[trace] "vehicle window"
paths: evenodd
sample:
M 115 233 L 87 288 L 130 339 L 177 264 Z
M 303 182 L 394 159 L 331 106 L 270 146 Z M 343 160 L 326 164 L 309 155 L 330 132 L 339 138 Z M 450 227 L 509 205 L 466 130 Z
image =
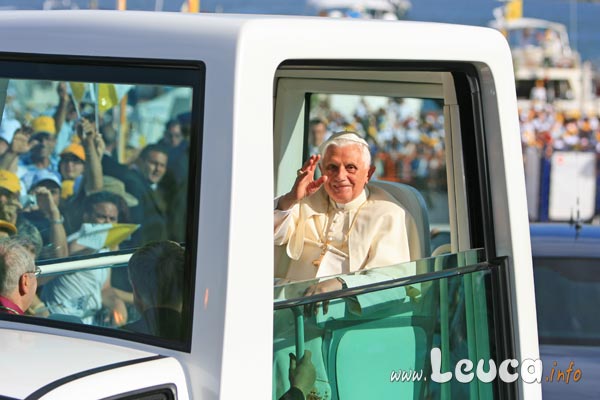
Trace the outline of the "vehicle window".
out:
M 371 398 L 375 392 L 377 398 L 467 398 L 476 391 L 484 398 L 493 398 L 491 384 L 482 384 L 475 379 L 465 383 L 453 379 L 446 381 L 438 377 L 432 380 L 432 371 L 452 371 L 459 360 L 470 359 L 475 366 L 480 359 L 489 360 L 494 326 L 486 311 L 488 304 L 484 288 L 490 281 L 490 271 L 473 271 L 468 265 L 472 266 L 483 260 L 483 251 L 473 251 L 442 256 L 410 263 L 417 271 L 434 271 L 453 274 L 443 279 L 424 278 L 420 281 L 403 280 L 388 284 L 379 288 L 371 286 L 356 289 L 351 296 L 340 297 L 340 292 L 312 298 L 302 298 L 302 292 L 317 281 L 309 281 L 275 286 L 273 398 L 277 399 L 289 389 L 288 374 L 289 354 L 303 354 L 308 349 L 316 372 L 316 380 L 307 398 L 330 399 L 358 399 Z M 362 274 L 372 273 L 393 276 L 402 265 L 380 268 Z M 434 360 L 438 356 L 432 354 L 432 349 L 441 349 L 437 365 Z M 328 311 L 323 313 L 322 301 L 328 301 Z
M 302 72 L 291 67 L 289 77 L 278 80 L 274 140 L 275 212 L 273 398 L 277 399 L 292 387 L 289 367 L 308 354 L 317 378 L 303 393 L 311 399 L 347 399 L 371 397 L 392 398 L 462 398 L 476 392 L 493 398 L 492 385 L 475 380 L 468 385 L 431 383 L 430 351 L 442 348 L 445 365 L 453 366 L 456 360 L 478 356 L 484 360 L 500 348 L 488 320 L 503 307 L 489 298 L 493 287 L 485 283 L 497 279 L 491 263 L 485 263 L 479 190 L 478 160 L 475 137 L 482 134 L 475 125 L 473 104 L 466 92 L 469 86 L 463 76 L 407 74 L 396 76 L 369 70 L 364 76 L 342 69 L 339 82 L 331 78 L 335 72 L 306 72 L 312 79 L 299 79 Z M 422 374 L 427 380 L 412 380 L 408 383 L 392 384 L 401 372 Z M 443 89 L 450 78 L 460 104 Z M 456 268 L 465 274 L 449 278 L 443 274 Z M 369 82 L 374 77 L 395 82 Z
M 89 61 L 75 68 L 68 65 L 20 62 L 0 64 L 0 105 L 3 110 L 0 143 L 0 172 L 1 176 L 0 218 L 4 223 L 3 235 L 22 242 L 33 252 L 42 270 L 36 297 L 28 312 L 38 317 L 135 332 L 181 340 L 187 335 L 181 322 L 182 302 L 191 303 L 189 298 L 184 299 L 184 274 L 190 274 L 190 268 L 184 264 L 191 249 L 186 248 L 189 202 L 196 188 L 189 186 L 191 147 L 200 141 L 192 106 L 197 100 L 201 86 L 191 67 L 180 67 L 180 74 L 166 68 L 147 66 L 136 68 L 113 65 L 91 65 Z M 158 268 L 147 265 L 146 274 L 132 274 L 127 262 L 134 252 L 146 261 L 175 260 L 167 267 L 175 277 L 169 278 Z M 139 279 L 136 288 L 146 292 L 143 306 L 133 294 L 132 279 Z M 167 325 L 178 325 L 177 332 L 169 332 L 163 328 Z
M 438 99 L 368 96 L 313 93 L 311 97 L 310 122 L 308 141 L 308 150 L 310 154 L 317 153 L 319 145 L 333 133 L 346 130 L 356 131 L 367 140 L 370 146 L 372 161 L 376 168 L 373 179 L 404 183 L 417 189 L 425 202 L 431 225 L 444 227 L 447 231 L 449 223 L 444 121 L 442 101 Z
M 541 258 L 533 258 L 537 310 L 538 330 L 541 343 L 548 344 L 569 344 L 600 343 L 600 322 L 595 316 L 595 306 L 600 299 L 600 276 L 597 272 L 598 259 L 587 259 Z

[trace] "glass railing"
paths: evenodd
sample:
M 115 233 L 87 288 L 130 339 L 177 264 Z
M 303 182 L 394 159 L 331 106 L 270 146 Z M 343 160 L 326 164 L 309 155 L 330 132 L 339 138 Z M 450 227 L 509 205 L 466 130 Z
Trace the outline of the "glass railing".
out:
M 405 264 L 340 276 L 342 278 L 362 276 L 364 284 L 339 291 L 312 296 L 302 296 L 305 290 L 321 280 L 314 280 L 280 285 L 275 287 L 273 398 L 278 399 L 289 387 L 290 353 L 301 355 L 309 349 L 312 363 L 316 371 L 316 379 L 307 399 L 354 399 L 377 398 L 385 399 L 454 398 L 493 398 L 491 383 L 483 383 L 476 378 L 466 384 L 459 382 L 454 378 L 445 383 L 436 374 L 453 370 L 460 359 L 470 359 L 476 366 L 478 359 L 490 359 L 490 336 L 491 322 L 487 296 L 492 266 L 484 262 L 484 252 L 479 249 L 411 262 L 408 269 Z M 411 276 L 399 276 L 398 271 L 414 270 Z

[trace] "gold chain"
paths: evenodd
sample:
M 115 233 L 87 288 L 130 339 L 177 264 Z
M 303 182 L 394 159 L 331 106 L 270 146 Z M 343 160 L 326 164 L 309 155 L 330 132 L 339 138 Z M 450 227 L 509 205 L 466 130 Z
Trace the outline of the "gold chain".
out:
M 321 247 L 321 255 L 311 263 L 318 269 L 320 265 L 324 256 L 328 250 L 330 243 L 329 236 L 325 234 L 329 229 L 331 225 L 332 219 L 330 216 L 330 202 L 328 199 L 327 216 L 327 222 L 324 224 L 322 232 L 319 232 L 321 237 L 320 238 L 323 243 Z M 348 243 L 350 234 L 358 218 L 359 213 L 368 200 L 367 198 L 361 205 L 357 208 L 355 216 L 351 222 L 347 232 L 344 236 L 343 242 Z

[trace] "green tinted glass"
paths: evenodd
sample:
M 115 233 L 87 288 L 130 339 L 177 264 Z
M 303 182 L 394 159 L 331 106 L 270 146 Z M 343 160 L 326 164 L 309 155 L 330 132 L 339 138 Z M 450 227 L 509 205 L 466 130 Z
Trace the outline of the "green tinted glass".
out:
M 467 384 L 458 382 L 455 376 L 446 383 L 437 383 L 432 380 L 432 371 L 454 373 L 454 367 L 460 359 L 470 359 L 476 367 L 479 359 L 487 361 L 490 357 L 490 315 L 486 294 L 491 272 L 488 265 L 483 263 L 483 251 L 475 250 L 462 253 L 446 255 L 414 262 L 418 275 L 387 281 L 380 281 L 317 297 L 304 298 L 297 295 L 316 281 L 300 282 L 276 287 L 274 322 L 274 343 L 273 396 L 278 399 L 289 387 L 288 373 L 291 353 L 297 354 L 309 349 L 316 372 L 316 381 L 307 398 L 318 399 L 354 399 L 377 398 L 385 399 L 428 398 L 492 398 L 493 393 L 491 384 L 485 384 L 476 378 Z M 365 276 L 384 272 L 399 266 L 393 266 L 360 273 Z M 315 304 L 324 300 L 328 301 L 327 314 L 320 305 L 313 311 Z M 437 363 L 431 349 L 440 349 Z

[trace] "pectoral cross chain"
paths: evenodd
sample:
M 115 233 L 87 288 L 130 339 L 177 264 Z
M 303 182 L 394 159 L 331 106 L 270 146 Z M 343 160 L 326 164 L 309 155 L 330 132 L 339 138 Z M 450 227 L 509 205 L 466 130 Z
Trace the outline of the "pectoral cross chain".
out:
M 322 261 L 325 254 L 328 251 L 327 246 L 328 248 L 327 244 L 325 244 L 321 246 L 321 252 L 318 258 L 312 261 L 313 267 L 314 265 L 317 269 L 319 267 Z

